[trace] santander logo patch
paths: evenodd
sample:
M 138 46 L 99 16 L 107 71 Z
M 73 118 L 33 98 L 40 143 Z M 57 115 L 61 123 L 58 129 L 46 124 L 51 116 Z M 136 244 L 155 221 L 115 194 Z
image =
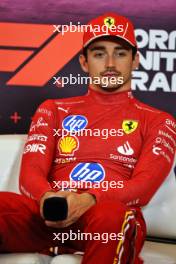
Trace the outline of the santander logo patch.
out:
M 130 155 L 134 154 L 134 151 L 130 145 L 128 141 L 126 141 L 123 145 L 118 147 L 117 150 L 120 154 L 126 155 L 130 156 Z

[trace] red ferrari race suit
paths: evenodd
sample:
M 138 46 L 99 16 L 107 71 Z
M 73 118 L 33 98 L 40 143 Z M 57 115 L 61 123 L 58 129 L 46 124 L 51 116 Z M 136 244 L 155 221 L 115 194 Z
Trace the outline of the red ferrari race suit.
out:
M 144 104 L 135 99 L 130 91 L 113 94 L 103 94 L 95 91 L 90 88 L 86 95 L 72 98 L 48 100 L 41 104 L 34 115 L 25 147 L 22 161 L 20 177 L 20 189 L 23 195 L 1 193 L 0 219 L 1 225 L 1 251 L 18 252 L 30 252 L 41 251 L 48 247 L 61 245 L 60 241 L 53 238 L 53 232 L 67 232 L 74 231 L 101 235 L 101 239 L 84 239 L 68 240 L 63 244 L 80 251 L 84 251 L 83 264 L 96 264 L 101 260 L 102 264 L 117 263 L 121 264 L 132 263 L 142 263 L 138 256 L 143 244 L 146 234 L 145 225 L 140 208 L 148 203 L 156 191 L 168 175 L 173 163 L 176 143 L 175 138 L 175 131 L 176 125 L 173 117 L 166 113 Z M 62 230 L 55 230 L 46 226 L 40 216 L 38 202 L 44 193 L 51 190 L 57 191 L 66 187 L 73 191 L 90 193 L 96 197 L 97 204 L 89 209 L 76 223 Z M 104 233 L 108 233 L 109 237 L 108 243 L 103 243 L 102 238 Z M 109 235 L 113 234 L 123 234 L 123 239 L 115 239 Z

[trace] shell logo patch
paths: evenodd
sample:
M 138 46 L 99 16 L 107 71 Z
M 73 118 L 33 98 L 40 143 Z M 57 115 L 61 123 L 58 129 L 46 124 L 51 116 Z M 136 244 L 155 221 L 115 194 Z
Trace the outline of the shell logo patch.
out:
M 77 138 L 78 137 L 72 136 L 65 136 L 61 138 L 58 143 L 58 147 L 60 154 L 60 155 L 69 156 L 73 156 L 75 151 L 78 150 L 79 146 L 79 142 Z
M 124 120 L 122 123 L 122 127 L 124 132 L 127 134 L 133 133 L 136 129 L 137 129 L 138 125 L 139 122 L 135 120 Z
M 104 25 L 105 25 L 109 28 L 113 25 L 115 24 L 115 19 L 112 17 L 106 17 L 104 20 Z

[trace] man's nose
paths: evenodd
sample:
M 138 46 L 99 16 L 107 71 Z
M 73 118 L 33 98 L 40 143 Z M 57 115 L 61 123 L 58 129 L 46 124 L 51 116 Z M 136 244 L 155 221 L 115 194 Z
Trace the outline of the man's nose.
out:
M 114 67 L 115 65 L 115 64 L 113 56 L 107 56 L 106 63 L 106 67 Z

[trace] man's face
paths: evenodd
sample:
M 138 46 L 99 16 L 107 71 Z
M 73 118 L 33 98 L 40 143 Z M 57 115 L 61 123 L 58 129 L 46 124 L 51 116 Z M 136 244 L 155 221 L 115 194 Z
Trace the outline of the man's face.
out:
M 96 83 L 92 86 L 97 86 L 105 91 L 109 91 L 110 92 L 118 90 L 121 91 L 126 90 L 127 84 L 131 82 L 131 75 L 132 71 L 138 66 L 138 54 L 133 58 L 132 54 L 132 50 L 128 44 L 123 40 L 112 40 L 114 41 L 103 39 L 94 42 L 88 47 L 87 52 L 87 60 L 82 54 L 82 60 L 80 57 L 80 62 L 82 67 L 85 72 L 89 73 L 89 75 L 93 80 L 97 80 L 97 76 L 100 83 L 98 86 Z

